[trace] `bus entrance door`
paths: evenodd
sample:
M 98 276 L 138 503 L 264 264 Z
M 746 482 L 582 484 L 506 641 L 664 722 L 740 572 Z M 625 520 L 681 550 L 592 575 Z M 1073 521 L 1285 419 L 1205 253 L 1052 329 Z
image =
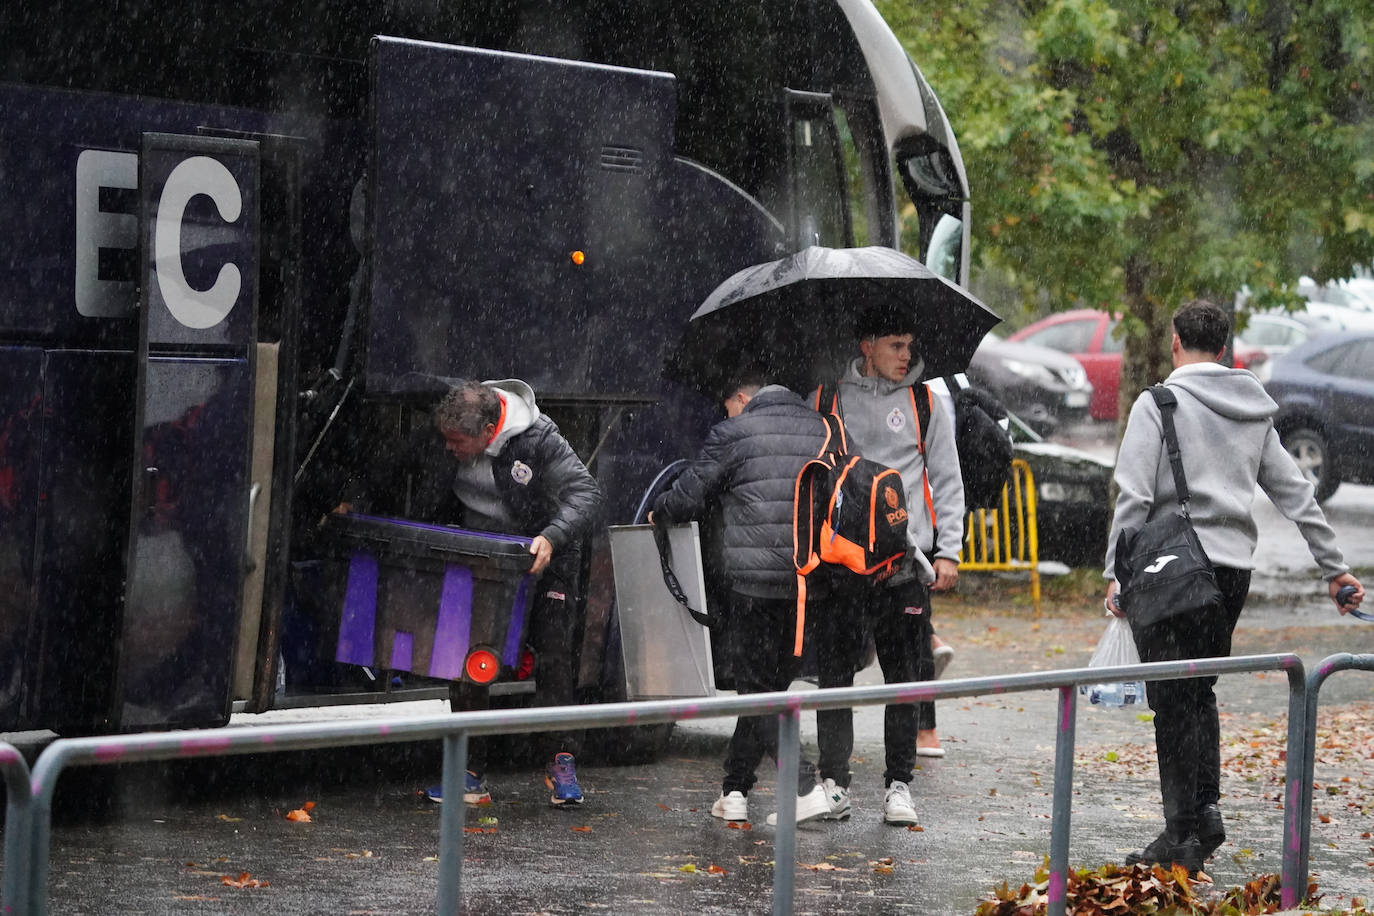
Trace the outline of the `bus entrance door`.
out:
M 144 134 L 140 159 L 139 327 L 127 584 L 121 622 L 114 701 L 109 726 L 116 730 L 223 725 L 229 718 L 231 669 L 242 601 L 249 494 L 259 262 L 259 147 L 254 141 L 164 134 Z

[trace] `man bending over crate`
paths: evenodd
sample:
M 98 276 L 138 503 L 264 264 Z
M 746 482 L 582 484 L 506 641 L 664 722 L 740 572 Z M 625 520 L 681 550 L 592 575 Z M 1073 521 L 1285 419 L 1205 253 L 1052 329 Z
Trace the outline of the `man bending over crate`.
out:
M 467 381 L 451 388 L 434 411 L 434 426 L 449 457 L 423 442 L 417 450 L 431 454 L 407 456 L 418 471 L 412 483 L 415 493 L 410 505 L 428 522 L 531 538 L 529 550 L 534 559 L 529 571 L 537 577 L 528 634 L 536 659 L 536 704 L 569 705 L 576 703 L 576 674 L 572 652 L 581 563 L 581 546 L 598 521 L 602 499 L 598 485 L 553 422 L 538 409 L 532 388 L 518 378 L 480 383 Z M 575 771 L 576 735 L 564 733 L 549 736 L 547 782 L 554 806 L 577 805 L 584 800 Z M 471 738 L 463 801 L 472 804 L 487 804 L 492 799 L 483 779 L 486 762 L 486 739 L 478 736 Z M 457 679 L 450 686 L 450 703 L 455 712 L 490 707 L 488 687 Z M 441 784 L 426 790 L 431 801 L 443 801 Z

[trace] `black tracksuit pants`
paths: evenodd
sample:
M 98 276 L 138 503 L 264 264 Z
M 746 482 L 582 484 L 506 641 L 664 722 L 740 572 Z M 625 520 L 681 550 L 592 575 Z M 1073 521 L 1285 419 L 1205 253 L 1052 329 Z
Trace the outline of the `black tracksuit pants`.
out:
M 793 655 L 796 619 L 796 600 L 753 597 L 731 591 L 730 643 L 736 691 L 740 695 L 787 690 L 798 673 L 800 659 Z M 730 740 L 724 765 L 723 793 L 739 791 L 747 795 L 756 780 L 756 770 L 765 754 L 776 760 L 778 751 L 778 715 L 740 716 Z M 798 796 L 808 794 L 816 784 L 815 766 L 803 757 L 799 763 Z
M 850 611 L 830 614 L 819 626 L 827 635 L 820 637 L 819 684 L 820 688 L 852 686 L 858 657 L 851 649 L 856 640 L 861 653 L 866 631 L 872 631 L 885 684 L 933 680 L 934 670 L 930 641 L 929 588 L 916 580 L 892 587 L 878 587 L 862 592 Z M 910 783 L 914 775 L 916 730 L 934 727 L 933 703 L 887 705 L 884 712 L 885 786 L 895 781 Z M 849 760 L 853 749 L 853 709 L 817 710 L 820 775 L 848 788 L 850 782 Z M 926 705 L 929 718 L 925 719 L 917 709 Z
M 1219 717 L 1214 688 L 1216 676 L 1147 682 L 1147 701 L 1154 714 L 1158 764 L 1166 827 L 1180 836 L 1195 832 L 1197 812 L 1202 806 L 1217 803 L 1220 793 L 1220 748 Z M 1251 571 L 1217 566 L 1216 578 L 1223 602 L 1219 612 L 1206 616 L 1179 615 L 1142 628 L 1133 628 L 1136 643 L 1142 662 L 1229 656 L 1233 632 L 1248 595 Z

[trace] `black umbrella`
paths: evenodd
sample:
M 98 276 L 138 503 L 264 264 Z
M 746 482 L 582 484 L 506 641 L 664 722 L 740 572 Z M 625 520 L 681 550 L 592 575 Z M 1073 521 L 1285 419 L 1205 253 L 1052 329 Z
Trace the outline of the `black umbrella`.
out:
M 754 368 L 780 383 L 803 392 L 823 381 L 836 381 L 858 352 L 854 329 L 858 317 L 873 307 L 892 307 L 910 316 L 915 336 L 914 348 L 925 362 L 924 377 L 932 378 L 964 371 L 983 336 L 1001 319 L 965 289 L 939 275 L 911 257 L 886 247 L 834 249 L 814 246 L 782 259 L 745 268 L 719 285 L 692 315 L 689 326 L 665 365 L 664 375 L 718 398 L 741 369 Z

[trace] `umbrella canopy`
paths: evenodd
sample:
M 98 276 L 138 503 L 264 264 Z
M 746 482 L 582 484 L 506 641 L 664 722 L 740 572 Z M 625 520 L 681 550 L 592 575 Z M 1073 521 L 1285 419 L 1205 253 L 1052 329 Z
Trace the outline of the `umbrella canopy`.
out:
M 744 268 L 719 285 L 692 315 L 689 326 L 665 365 L 665 377 L 693 386 L 715 400 L 742 369 L 755 368 L 775 381 L 801 391 L 839 378 L 848 362 L 859 355 L 854 327 L 860 316 L 876 306 L 896 309 L 911 320 L 915 349 L 925 362 L 924 377 L 932 378 L 964 371 L 983 336 L 1001 319 L 966 290 L 910 257 L 887 247 L 833 249 L 814 246 L 782 259 Z

